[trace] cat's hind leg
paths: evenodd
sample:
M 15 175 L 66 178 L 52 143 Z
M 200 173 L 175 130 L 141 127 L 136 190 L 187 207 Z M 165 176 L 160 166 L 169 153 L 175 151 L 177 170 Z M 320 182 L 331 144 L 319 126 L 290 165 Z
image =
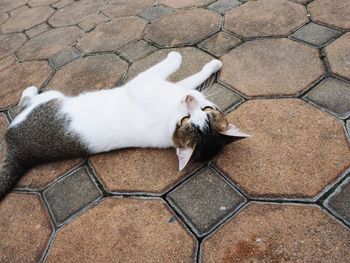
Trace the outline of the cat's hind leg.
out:
M 39 91 L 37 87 L 33 86 L 29 86 L 31 87 L 26 88 L 22 93 L 20 101 L 18 105 L 17 112 L 19 113 L 26 107 L 30 104 L 33 97 L 37 95 Z
M 213 60 L 211 61 L 205 65 L 201 71 L 178 82 L 176 84 L 182 87 L 190 89 L 194 89 L 201 85 L 204 82 L 214 73 L 220 70 L 222 66 L 222 62 L 219 60 Z

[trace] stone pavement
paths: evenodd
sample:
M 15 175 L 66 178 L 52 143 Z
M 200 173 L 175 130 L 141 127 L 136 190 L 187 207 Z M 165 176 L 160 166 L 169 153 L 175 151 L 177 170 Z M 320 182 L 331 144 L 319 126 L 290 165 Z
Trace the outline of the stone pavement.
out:
M 170 80 L 178 80 L 195 72 L 214 57 L 223 61 L 223 70 L 207 82 L 205 93 L 226 112 L 228 119 L 250 134 L 251 138 L 231 144 L 211 162 L 194 164 L 181 173 L 177 172 L 177 161 L 174 150 L 129 149 L 78 159 L 46 164 L 30 170 L 0 205 L 0 262 L 250 262 L 350 262 L 350 150 L 349 146 L 350 124 L 350 0 L 158 0 L 0 0 L 0 141 L 8 124 L 14 116 L 21 91 L 29 85 L 37 85 L 42 91 L 56 89 L 72 96 L 83 91 L 114 87 L 123 83 L 166 56 L 173 48 L 183 54 L 183 66 Z

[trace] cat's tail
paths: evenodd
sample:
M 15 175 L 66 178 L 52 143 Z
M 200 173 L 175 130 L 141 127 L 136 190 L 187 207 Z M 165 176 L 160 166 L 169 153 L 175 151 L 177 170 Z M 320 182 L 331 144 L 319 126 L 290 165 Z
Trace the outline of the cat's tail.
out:
M 25 166 L 21 165 L 19 161 L 12 155 L 8 152 L 6 152 L 3 161 L 0 165 L 0 201 L 5 197 L 8 192 L 14 187 L 26 170 Z

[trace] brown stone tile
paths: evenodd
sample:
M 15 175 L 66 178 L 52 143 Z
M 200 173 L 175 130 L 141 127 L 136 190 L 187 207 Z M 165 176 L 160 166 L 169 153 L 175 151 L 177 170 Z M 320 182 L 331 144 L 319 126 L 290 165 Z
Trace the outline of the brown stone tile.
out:
M 253 100 L 244 103 L 231 113 L 227 115 L 228 120 L 253 137 L 227 145 L 215 162 L 217 166 L 244 190 L 248 194 L 259 197 L 284 198 L 311 198 L 316 196 L 328 185 L 335 181 L 344 170 L 350 167 L 350 151 L 343 127 L 342 122 L 333 117 L 298 99 L 273 99 L 269 100 Z
M 98 25 L 109 20 L 110 19 L 102 15 L 98 14 L 95 14 L 90 16 L 87 19 L 82 22 L 78 24 L 79 27 L 85 31 L 89 31 L 93 29 Z
M 45 89 L 51 89 L 58 90 L 68 95 L 77 95 L 84 91 L 89 91 L 114 87 L 123 77 L 127 70 L 127 63 L 114 54 L 99 55 L 90 56 L 76 60 L 64 66 L 59 70 L 58 70 Z
M 78 37 L 82 35 L 83 31 L 76 26 L 69 26 L 71 27 L 58 28 L 52 29 L 37 36 L 31 39 L 18 51 L 18 55 L 21 60 L 40 59 L 45 59 L 53 55 L 62 50 L 76 41 Z
M 4 23 L 9 17 L 10 16 L 6 13 L 0 13 L 0 24 Z
M 156 51 L 157 49 L 156 47 L 151 45 L 147 42 L 143 40 L 141 40 L 134 43 L 126 45 L 119 50 L 118 49 L 118 54 L 127 59 L 128 61 L 133 62 L 150 54 Z
M 55 10 L 48 6 L 43 6 L 39 7 L 31 8 L 27 10 L 22 12 L 16 16 L 11 17 L 1 26 L 1 30 L 3 33 L 20 32 L 31 28 L 46 21 L 53 13 L 54 11 Z
M 70 160 L 53 162 L 40 165 L 34 167 L 25 173 L 25 174 L 18 183 L 16 187 L 20 188 L 37 189 L 43 188 L 63 175 L 79 164 L 83 160 L 79 159 L 74 159 Z
M 20 47 L 25 43 L 26 39 L 25 35 L 21 33 L 14 33 L 12 34 L 8 34 L 0 35 L 0 60 L 12 54 L 13 53 Z
M 86 53 L 106 51 L 111 51 L 115 50 L 128 43 L 140 38 L 147 23 L 143 19 L 136 17 L 122 17 L 120 18 L 114 19 L 98 26 L 92 31 L 84 35 L 78 42 L 77 46 Z
M 182 57 L 182 64 L 179 70 L 170 76 L 172 77 L 168 78 L 172 81 L 178 81 L 196 73 L 201 70 L 204 65 L 214 58 L 202 51 L 193 47 L 187 47 L 183 48 L 171 49 L 157 51 L 146 57 L 132 64 L 128 73 L 127 79 L 129 80 L 133 78 L 138 74 L 149 68 L 153 65 L 157 63 L 166 58 L 167 54 L 172 51 L 176 51 L 181 53 Z
M 214 55 L 220 57 L 235 46 L 239 44 L 241 41 L 240 39 L 223 32 L 220 32 L 216 34 L 200 43 L 199 46 Z
M 316 0 L 308 5 L 308 9 L 311 14 L 311 18 L 315 21 L 321 22 L 338 28 L 345 29 L 350 29 L 350 21 L 349 17 L 350 11 L 350 6 L 348 0 Z
M 110 17 L 115 17 L 134 16 L 138 15 L 141 11 L 151 7 L 155 4 L 155 0 L 140 0 L 136 1 L 122 0 L 111 0 L 108 5 L 104 10 L 103 13 Z
M 38 25 L 33 28 L 30 29 L 25 32 L 28 37 L 31 38 L 36 36 L 51 29 L 51 28 L 48 24 L 44 23 L 39 25 Z
M 241 36 L 248 37 L 269 36 L 284 35 L 306 23 L 308 20 L 305 8 L 301 5 L 295 4 L 289 1 L 283 0 L 260 0 L 258 1 L 251 1 L 233 9 L 225 14 L 225 19 L 224 28 Z
M 14 17 L 18 16 L 21 13 L 25 11 L 28 11 L 30 8 L 26 5 L 22 5 L 24 6 L 21 6 L 17 8 L 10 12 L 10 17 Z
M 350 255 L 349 249 L 350 237 L 350 231 L 341 225 L 324 212 L 319 207 L 313 206 L 268 204 L 261 204 L 253 203 L 244 209 L 212 236 L 208 239 L 204 241 L 202 253 L 202 257 L 203 263 L 212 262 L 307 262 L 346 262 Z
M 10 55 L 0 60 L 0 71 L 1 71 L 15 64 L 16 64 L 16 57 L 14 55 Z
M 69 224 L 63 227 L 58 233 L 54 241 L 46 262 L 147 262 L 193 262 L 196 247 L 194 238 L 189 235 L 180 223 L 176 219 L 174 222 L 174 214 L 170 212 L 166 206 L 161 200 L 155 199 L 108 198 Z
M 180 180 L 185 176 L 189 174 L 201 165 L 198 163 L 190 165 L 183 171 L 179 173 L 178 166 L 178 160 L 174 149 L 126 149 L 104 154 L 96 155 L 90 158 L 97 175 L 109 191 L 122 192 L 141 192 L 162 193 L 169 187 Z
M 7 12 L 12 10 L 20 6 L 25 4 L 28 0 L 2 0 L 0 3 L 0 10 L 3 12 Z
M 288 39 L 267 39 L 246 42 L 222 57 L 223 67 L 219 79 L 236 89 L 249 96 L 283 96 L 299 94 L 322 76 L 323 72 L 323 65 L 321 61 L 317 50 L 307 46 Z
M 8 107 L 16 103 L 20 98 L 22 91 L 29 86 L 33 85 L 39 87 L 47 80 L 52 73 L 52 70 L 46 61 L 34 61 L 30 62 L 26 62 L 14 65 L 0 72 L 0 90 L 2 91 L 2 95 L 0 97 L 0 108 Z
M 348 79 L 350 79 L 350 32 L 345 34 L 332 43 L 328 46 L 325 48 L 326 53 L 331 69 L 331 71 L 338 75 L 339 75 Z
M 167 6 L 174 8 L 195 7 L 203 6 L 208 4 L 213 1 L 211 0 L 160 0 L 160 3 Z
M 192 9 L 190 10 L 179 10 L 171 14 L 165 15 L 151 24 L 145 36 L 149 40 L 161 46 L 166 46 L 168 47 L 189 44 L 194 44 L 204 39 L 219 29 L 220 16 L 215 12 L 203 9 Z
M 47 245 L 52 229 L 47 213 L 38 195 L 28 194 L 22 194 L 10 193 L 5 199 L 0 202 L 0 230 L 1 234 L 0 245 L 0 262 L 39 262 L 40 259 Z
M 59 1 L 60 0 L 30 0 L 27 4 L 31 6 L 32 7 L 46 5 L 50 5 L 55 3 Z
M 70 25 L 74 25 L 85 20 L 85 19 L 91 15 L 99 13 L 105 6 L 108 0 L 79 0 L 81 1 L 76 1 L 70 5 L 65 8 L 60 9 L 56 11 L 54 15 L 49 19 L 49 23 L 54 27 L 60 27 Z
M 7 119 L 3 113 L 0 113 L 0 144 L 2 144 L 4 137 L 8 124 L 8 123 Z

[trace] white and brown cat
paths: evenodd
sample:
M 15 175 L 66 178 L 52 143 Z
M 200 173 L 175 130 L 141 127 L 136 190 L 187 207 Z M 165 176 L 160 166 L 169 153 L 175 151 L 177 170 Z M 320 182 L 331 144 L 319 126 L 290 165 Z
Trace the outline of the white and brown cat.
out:
M 195 89 L 211 75 L 220 69 L 222 65 L 219 60 L 214 60 L 205 65 L 201 71 L 196 74 L 176 83 L 168 82 L 167 78 L 180 67 L 182 56 L 176 52 L 170 52 L 167 58 L 139 75 L 121 87 L 84 93 L 72 98 L 56 91 L 49 91 L 39 94 L 37 87 L 30 87 L 23 91 L 19 106 L 19 114 L 10 125 L 6 133 L 5 138 L 7 149 L 0 173 L 0 200 L 10 191 L 27 169 L 37 164 L 50 161 L 88 155 L 128 147 L 145 147 L 162 148 L 175 147 L 179 162 L 179 170 L 183 169 L 190 160 L 203 160 L 213 158 L 228 142 L 249 136 L 227 122 L 222 112 L 200 92 Z

